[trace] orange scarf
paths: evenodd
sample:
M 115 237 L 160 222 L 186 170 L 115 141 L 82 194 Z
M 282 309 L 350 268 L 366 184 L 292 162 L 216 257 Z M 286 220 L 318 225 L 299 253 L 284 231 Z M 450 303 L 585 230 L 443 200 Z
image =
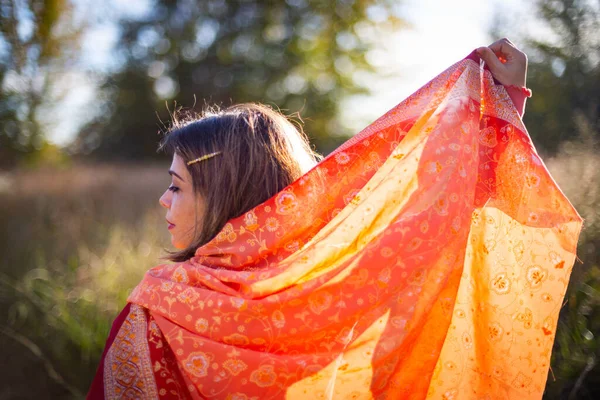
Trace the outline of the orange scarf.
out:
M 160 265 L 150 270 L 129 297 L 130 311 L 106 357 L 104 368 L 105 397 L 110 398 L 134 392 L 145 398 L 244 399 L 483 399 L 540 399 L 544 390 L 559 311 L 568 283 L 582 221 L 549 174 L 535 150 L 525 128 L 503 86 L 495 85 L 489 71 L 483 69 L 474 53 L 445 71 L 323 160 L 319 165 L 269 200 L 228 223 L 218 235 L 186 262 Z M 165 350 L 170 357 L 150 358 L 149 348 Z

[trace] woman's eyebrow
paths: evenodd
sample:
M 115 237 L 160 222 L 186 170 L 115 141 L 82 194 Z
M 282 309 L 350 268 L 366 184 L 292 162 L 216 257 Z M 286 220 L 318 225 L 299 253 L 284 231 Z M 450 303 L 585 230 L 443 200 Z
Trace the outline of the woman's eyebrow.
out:
M 170 170 L 168 171 L 169 175 L 173 176 L 173 175 L 180 179 L 183 182 L 185 182 L 185 180 L 175 172 L 172 170 Z

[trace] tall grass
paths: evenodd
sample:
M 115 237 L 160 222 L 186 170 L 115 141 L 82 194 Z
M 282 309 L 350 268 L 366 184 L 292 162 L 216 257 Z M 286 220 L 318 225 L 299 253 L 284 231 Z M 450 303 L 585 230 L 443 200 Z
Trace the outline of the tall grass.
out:
M 168 164 L 160 165 L 77 165 L 67 170 L 16 172 L 0 176 L 0 219 L 3 228 L 0 232 L 0 301 L 0 345 L 4 354 L 0 363 L 0 398 L 83 398 L 94 374 L 112 321 L 124 304 L 127 296 L 146 270 L 157 264 L 163 247 L 169 244 L 164 222 L 164 211 L 158 206 L 158 198 L 169 182 Z M 600 245 L 600 157 L 592 140 L 583 138 L 581 142 L 565 144 L 557 157 L 547 160 L 547 165 L 565 193 L 585 219 L 578 255 L 583 262 L 575 265 L 567 296 L 567 302 L 561 313 L 545 398 L 596 398 L 600 384 L 598 364 L 600 340 L 600 273 L 597 250 Z
M 97 365 L 112 321 L 124 304 L 127 296 L 146 270 L 156 265 L 162 246 L 169 244 L 164 219 L 165 212 L 158 204 L 158 198 L 170 180 L 166 165 L 147 166 L 131 165 L 80 165 L 68 170 L 58 170 L 19 172 L 3 175 L 0 181 L 2 207 L 0 214 L 3 228 L 0 234 L 0 300 L 2 320 L 0 324 L 0 345 L 3 350 L 0 379 L 0 398 L 83 398 Z

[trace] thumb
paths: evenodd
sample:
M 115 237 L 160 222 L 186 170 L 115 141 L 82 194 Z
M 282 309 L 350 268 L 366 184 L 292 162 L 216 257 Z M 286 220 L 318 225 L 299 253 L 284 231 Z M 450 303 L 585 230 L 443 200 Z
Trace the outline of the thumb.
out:
M 492 73 L 499 73 L 505 69 L 505 67 L 500 61 L 494 52 L 490 48 L 486 47 L 480 47 L 476 49 L 477 53 L 489 67 Z

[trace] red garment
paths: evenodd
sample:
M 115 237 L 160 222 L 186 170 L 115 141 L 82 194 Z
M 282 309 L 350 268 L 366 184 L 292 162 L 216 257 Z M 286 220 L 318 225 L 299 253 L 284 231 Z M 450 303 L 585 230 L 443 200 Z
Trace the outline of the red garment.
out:
M 105 397 L 261 399 L 266 398 L 452 398 L 539 398 L 543 392 L 558 315 L 572 266 L 581 219 L 553 181 L 534 150 L 525 129 L 504 88 L 493 85 L 491 74 L 480 70 L 479 58 L 473 54 L 451 67 L 335 151 L 312 170 L 272 198 L 227 223 L 223 230 L 186 262 L 160 265 L 150 270 L 129 297 L 130 306 L 116 320 L 89 397 L 104 396 L 98 388 L 104 384 Z
M 165 341 L 160 332 L 155 329 L 149 329 L 144 339 L 148 344 L 151 365 L 153 366 L 154 373 L 153 378 L 159 388 L 159 393 L 164 390 L 163 398 L 176 399 L 189 399 L 186 389 L 179 383 L 184 381 L 179 373 L 176 361 L 169 346 Z M 122 326 L 127 321 L 131 311 L 131 303 L 128 303 L 115 319 L 110 332 L 95 376 L 86 398 L 89 400 L 110 398 L 105 395 L 104 383 L 106 353 L 120 333 L 123 334 Z M 156 321 L 144 311 L 145 317 L 149 326 L 154 326 Z M 132 390 L 130 393 L 124 392 L 123 398 L 137 398 L 136 392 Z M 120 349 L 122 353 L 126 353 L 130 350 L 125 345 Z M 127 344 L 132 342 L 125 341 L 120 344 L 126 343 Z

